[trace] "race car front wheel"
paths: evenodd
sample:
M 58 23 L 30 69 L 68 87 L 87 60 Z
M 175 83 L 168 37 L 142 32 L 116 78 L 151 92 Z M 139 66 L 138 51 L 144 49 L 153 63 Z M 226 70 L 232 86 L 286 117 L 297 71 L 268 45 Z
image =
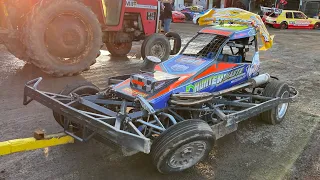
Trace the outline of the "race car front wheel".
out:
M 320 30 L 320 23 L 319 22 L 314 25 L 314 29 Z
M 59 93 L 62 95 L 69 96 L 69 95 L 74 93 L 80 96 L 85 96 L 94 95 L 100 91 L 99 88 L 91 83 L 87 82 L 78 82 L 70 85 L 68 85 Z M 74 122 L 69 122 L 67 129 L 67 130 L 72 132 L 73 133 L 78 136 L 81 136 L 82 134 L 82 128 L 83 128 L 80 124 L 72 123 Z M 57 121 L 60 126 L 64 127 L 65 123 L 66 117 L 65 117 L 54 111 L 53 110 L 53 115 L 55 120 Z M 76 106 L 75 108 L 85 110 L 85 107 Z
M 280 22 L 280 29 L 287 29 L 288 27 L 287 23 L 286 22 L 282 22 L 281 24 Z
M 191 119 L 193 120 L 186 120 L 178 123 L 174 125 L 169 128 L 158 137 L 154 141 L 151 148 L 151 152 L 153 163 L 157 167 L 158 171 L 165 174 L 170 173 L 179 172 L 187 169 L 193 166 L 202 160 L 208 155 L 211 150 L 213 146 L 214 140 L 214 134 L 211 128 L 205 121 L 201 120 Z

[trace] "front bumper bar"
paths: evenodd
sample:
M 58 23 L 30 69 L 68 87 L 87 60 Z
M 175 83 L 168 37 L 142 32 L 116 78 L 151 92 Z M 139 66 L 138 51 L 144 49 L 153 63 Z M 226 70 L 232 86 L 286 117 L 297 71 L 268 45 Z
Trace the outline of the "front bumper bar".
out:
M 25 105 L 29 104 L 33 100 L 34 100 L 53 110 L 55 112 L 65 117 L 72 122 L 79 124 L 87 130 L 86 132 L 91 132 L 89 133 L 83 133 L 89 135 L 83 135 L 83 137 L 79 137 L 72 133 L 67 130 L 65 125 L 65 133 L 71 136 L 80 141 L 85 141 L 97 134 L 102 137 L 118 145 L 126 147 L 133 150 L 140 151 L 145 153 L 149 153 L 151 146 L 151 142 L 149 138 L 147 138 L 141 134 L 127 131 L 121 130 L 118 121 L 118 113 L 104 107 L 91 102 L 83 98 L 79 97 L 65 96 L 57 94 L 41 91 L 36 88 L 42 79 L 43 78 L 37 78 L 26 83 L 24 90 L 24 99 L 23 104 Z M 87 106 L 99 112 L 99 114 L 96 114 L 76 109 L 75 106 L 80 104 L 86 106 Z M 129 121 L 129 125 L 133 126 L 133 124 Z

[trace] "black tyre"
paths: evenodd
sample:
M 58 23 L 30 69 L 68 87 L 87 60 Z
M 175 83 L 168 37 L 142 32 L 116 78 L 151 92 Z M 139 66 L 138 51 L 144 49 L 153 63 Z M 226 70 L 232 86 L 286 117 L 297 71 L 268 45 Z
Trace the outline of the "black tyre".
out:
M 92 84 L 93 83 L 85 82 L 81 82 L 70 85 L 68 85 L 59 93 L 66 96 L 72 94 L 70 93 L 74 93 L 80 96 L 84 96 L 93 95 L 99 92 L 99 88 Z M 63 127 L 65 118 L 59 114 L 55 112 L 53 112 L 53 115 L 55 119 L 59 124 L 59 125 Z M 78 125 L 73 123 L 69 125 L 72 127 L 72 131 L 78 135 L 82 134 L 81 133 L 81 127 Z M 76 107 L 77 109 L 81 109 L 83 107 Z
M 181 38 L 179 34 L 174 32 L 169 32 L 165 34 L 166 37 L 170 39 L 173 39 L 174 41 L 173 49 L 170 51 L 170 55 L 174 55 L 178 53 L 179 53 L 179 52 L 181 48 Z
M 320 30 L 320 23 L 318 21 L 316 24 L 315 22 L 314 29 Z
M 29 57 L 26 53 L 25 51 L 25 47 L 22 44 L 19 39 L 12 39 L 8 42 L 5 42 L 4 44 L 9 52 L 17 58 L 21 60 L 26 62 L 30 62 L 30 58 Z
M 192 21 L 193 18 L 192 17 L 189 13 L 183 13 L 185 16 L 187 21 Z
M 29 62 L 30 60 L 30 59 L 26 52 L 26 48 L 25 47 L 21 41 L 20 32 L 18 31 L 11 31 L 13 32 L 9 33 L 8 37 L 4 38 L 3 41 L 4 44 L 9 52 L 17 58 L 26 62 Z
M 32 63 L 48 74 L 55 76 L 69 76 L 77 74 L 89 68 L 96 61 L 96 57 L 102 44 L 102 33 L 99 21 L 91 9 L 79 1 L 75 0 L 56 0 L 52 1 L 42 0 L 35 5 L 32 11 L 29 15 L 26 22 L 26 28 L 24 28 L 24 43 L 27 49 L 28 56 L 32 59 Z
M 261 115 L 261 119 L 266 122 L 273 125 L 281 123 L 284 119 L 289 106 L 289 103 L 282 103 L 284 104 L 280 104 L 276 107 L 268 111 L 262 113 Z M 264 90 L 263 95 L 267 97 L 277 97 L 288 98 L 290 95 L 290 89 L 288 85 L 286 83 L 275 80 L 274 80 L 269 83 L 266 86 Z
M 154 165 L 156 166 L 159 172 L 164 173 L 168 173 L 179 172 L 189 168 L 205 158 L 208 155 L 212 148 L 215 140 L 212 130 L 208 124 L 202 120 L 188 120 L 177 123 L 169 128 L 164 132 L 156 139 L 154 141 L 151 148 L 151 154 Z
M 153 56 L 157 57 L 163 61 L 167 60 L 169 58 L 171 50 L 170 43 L 166 36 L 161 34 L 155 34 L 151 35 L 145 39 L 141 47 L 141 55 L 143 59 L 147 56 Z
M 106 46 L 108 50 L 111 54 L 113 56 L 126 56 L 131 50 L 132 46 L 132 42 L 129 42 L 125 43 L 106 43 Z
M 288 28 L 288 24 L 285 22 L 281 22 L 280 25 L 280 29 L 287 29 Z

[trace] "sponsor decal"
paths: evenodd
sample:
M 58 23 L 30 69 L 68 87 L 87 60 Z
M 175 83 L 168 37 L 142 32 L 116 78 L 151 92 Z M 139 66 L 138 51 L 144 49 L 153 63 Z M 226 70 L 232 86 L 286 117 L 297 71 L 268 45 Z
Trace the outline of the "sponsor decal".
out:
M 138 4 L 137 1 L 131 0 L 127 0 L 126 5 L 126 7 L 135 8 L 151 9 L 155 9 L 156 11 L 157 7 L 157 6 L 148 5 Z
M 156 83 L 155 88 L 157 90 L 163 87 L 166 83 L 166 81 L 162 81 L 164 82 L 160 82 Z
M 297 25 L 309 25 L 310 23 L 310 21 L 300 20 L 299 20 L 294 23 Z
M 135 96 L 139 95 L 143 97 L 147 97 L 149 95 L 147 94 L 142 92 L 128 87 L 125 88 L 121 90 L 123 91 L 123 92 L 129 95 Z
M 225 82 L 238 78 L 241 76 L 244 77 L 244 67 L 242 67 L 224 74 L 213 75 L 203 79 L 195 83 L 191 84 L 186 87 L 186 92 L 197 92 L 202 90 L 208 87 L 214 86 L 218 86 Z
M 189 66 L 178 64 L 176 64 L 172 66 L 171 69 L 176 72 L 185 71 L 190 68 L 189 67 Z
M 136 7 L 137 6 L 137 2 L 133 0 L 127 0 L 126 3 L 126 7 Z
M 154 12 L 147 12 L 147 20 L 156 20 L 156 13 Z
M 197 66 L 202 64 L 206 61 L 203 60 L 191 58 L 180 58 L 176 60 L 176 63 L 187 64 L 193 65 Z

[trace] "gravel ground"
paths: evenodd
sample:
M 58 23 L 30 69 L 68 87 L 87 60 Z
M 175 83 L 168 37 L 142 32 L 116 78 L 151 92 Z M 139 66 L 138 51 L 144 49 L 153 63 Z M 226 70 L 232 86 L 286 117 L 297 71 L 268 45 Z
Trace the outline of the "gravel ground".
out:
M 211 179 L 306 179 L 320 179 L 320 105 L 320 95 L 319 91 L 320 83 L 320 31 L 312 30 L 278 30 L 270 29 L 271 33 L 276 35 L 274 47 L 269 51 L 261 53 L 262 67 L 264 71 L 276 76 L 294 86 L 299 90 L 300 94 L 295 103 L 291 105 L 285 121 L 279 125 L 271 126 L 254 119 L 240 124 L 238 131 L 220 139 L 208 159 L 200 163 L 195 167 L 181 173 L 170 175 L 160 175 L 151 164 L 150 156 L 140 154 L 130 157 L 123 157 L 120 152 L 96 141 L 83 144 L 79 143 L 50 148 L 47 154 L 43 150 L 39 150 L 0 157 L 0 180 L 19 179 L 137 179 L 184 179 L 188 180 Z M 26 81 L 41 76 L 45 78 L 40 85 L 41 89 L 54 92 L 58 92 L 67 84 L 79 81 L 90 81 L 101 87 L 105 87 L 105 81 L 108 76 L 132 72 L 136 72 L 141 63 L 139 52 L 139 45 L 136 44 L 128 59 L 110 58 L 107 51 L 103 51 L 102 55 L 91 69 L 76 77 L 52 78 L 47 76 L 31 65 L 26 65 L 9 54 L 4 47 L 0 45 L 0 108 L 0 141 L 31 136 L 35 129 L 42 128 L 48 133 L 55 133 L 62 130 L 55 122 L 50 110 L 35 102 L 27 106 L 22 106 L 23 86 Z M 174 24 L 173 29 L 181 34 L 184 45 L 199 28 L 191 24 Z

